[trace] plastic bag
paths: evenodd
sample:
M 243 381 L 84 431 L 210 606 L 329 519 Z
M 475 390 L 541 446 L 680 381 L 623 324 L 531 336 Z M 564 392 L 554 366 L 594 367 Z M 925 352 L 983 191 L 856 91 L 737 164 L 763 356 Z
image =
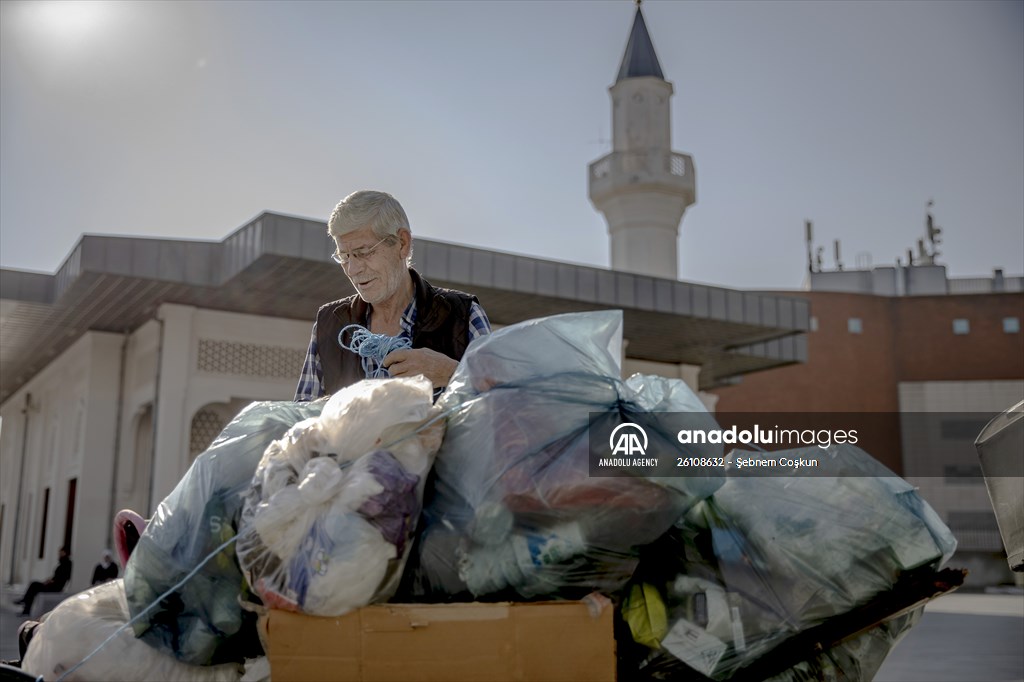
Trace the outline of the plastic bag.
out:
M 622 314 L 620 310 L 550 316 L 511 326 L 475 341 L 468 349 L 438 405 L 449 412 L 447 433 L 435 465 L 436 483 L 424 512 L 425 527 L 417 545 L 417 564 L 411 567 L 406 587 L 410 597 L 496 596 L 510 590 L 512 598 L 579 596 L 594 590 L 615 591 L 629 579 L 637 563 L 636 547 L 656 539 L 687 509 L 723 483 L 719 477 L 685 477 L 591 476 L 589 427 L 595 413 L 624 424 L 657 409 L 692 413 L 697 420 L 714 424 L 699 400 L 680 380 L 644 377 L 619 380 Z M 650 438 L 673 439 L 676 433 L 650 431 Z
M 924 611 L 922 606 L 884 622 L 794 665 L 785 671 L 767 678 L 765 682 L 805 682 L 809 680 L 852 681 L 866 681 L 874 679 L 889 653 L 919 620 Z M 672 656 L 661 653 L 652 654 L 637 671 L 634 661 L 632 669 L 629 661 L 622 662 L 623 644 L 619 642 L 620 664 L 620 677 L 650 680 L 686 680 L 694 677 L 693 669 Z
M 669 614 L 669 629 L 655 658 L 669 656 L 712 679 L 727 679 L 740 668 L 749 665 L 792 636 L 864 604 L 893 587 L 902 573 L 925 567 L 937 570 L 951 556 L 956 543 L 949 531 L 911 485 L 894 475 L 861 449 L 846 445 L 835 445 L 826 450 L 811 448 L 777 452 L 772 456 L 819 459 L 819 476 L 731 477 L 715 494 L 692 509 L 671 532 L 647 549 L 638 576 L 662 589 Z
M 769 678 L 770 682 L 801 682 L 807 680 L 873 680 L 888 654 L 919 620 L 924 611 L 924 605 L 907 613 L 884 622 L 854 637 L 824 651 L 813 658 L 799 663 L 783 673 Z
M 362 381 L 332 396 L 319 419 L 304 420 L 266 450 L 246 497 L 237 547 L 238 560 L 254 589 L 268 607 L 336 617 L 373 601 L 385 600 L 394 593 L 420 511 L 425 477 L 444 433 L 444 421 L 432 403 L 433 391 L 429 380 L 421 377 Z
M 192 571 L 206 556 L 237 533 L 243 493 L 247 491 L 265 448 L 297 422 L 319 415 L 326 401 L 308 403 L 262 402 L 252 403 L 230 422 L 204 453 L 200 454 L 173 491 L 162 501 L 131 554 L 125 572 L 125 583 L 131 615 L 137 615 Z M 137 636 L 186 662 L 199 665 L 242 660 L 262 653 L 255 627 L 255 616 L 241 609 L 237 600 L 249 591 L 235 557 L 235 547 L 230 544 L 181 587 L 133 625 Z
M 22 662 L 23 669 L 31 674 L 43 676 L 47 680 L 55 680 L 83 660 L 128 621 L 128 609 L 123 581 L 119 579 L 103 584 L 69 598 L 56 607 L 36 629 Z M 130 627 L 126 628 L 69 676 L 67 680 L 102 680 L 110 682 L 239 682 L 243 672 L 241 666 L 232 663 L 206 667 L 187 664 L 136 639 Z

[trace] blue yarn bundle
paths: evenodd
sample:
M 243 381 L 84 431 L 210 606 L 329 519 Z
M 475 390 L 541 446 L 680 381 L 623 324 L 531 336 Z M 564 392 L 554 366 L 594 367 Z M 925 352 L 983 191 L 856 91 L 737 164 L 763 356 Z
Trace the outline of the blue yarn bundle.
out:
M 361 357 L 361 362 L 364 373 L 370 378 L 385 378 L 389 376 L 387 369 L 382 364 L 385 357 L 394 350 L 413 348 L 411 339 L 403 336 L 389 336 L 385 334 L 374 334 L 361 325 L 352 324 L 343 328 L 338 335 L 338 343 L 342 348 L 353 352 Z M 350 343 L 348 345 L 342 340 L 345 334 L 349 329 L 354 329 Z M 376 368 L 370 372 L 371 361 L 376 363 Z

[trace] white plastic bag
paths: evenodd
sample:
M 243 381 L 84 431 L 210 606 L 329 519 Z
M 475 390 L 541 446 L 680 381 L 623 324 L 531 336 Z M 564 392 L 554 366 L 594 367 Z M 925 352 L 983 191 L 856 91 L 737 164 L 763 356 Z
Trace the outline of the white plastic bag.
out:
M 332 396 L 319 418 L 302 421 L 266 450 L 245 500 L 237 546 L 238 559 L 252 587 L 267 606 L 325 616 L 338 616 L 374 601 L 385 600 L 395 592 L 420 509 L 425 478 L 443 436 L 444 424 L 432 402 L 432 387 L 429 380 L 421 377 L 362 381 Z
M 129 620 L 123 580 L 119 578 L 68 598 L 55 608 L 36 630 L 22 662 L 23 669 L 48 681 L 55 680 L 83 660 Z M 242 666 L 235 664 L 200 666 L 186 664 L 136 638 L 131 628 L 126 628 L 65 679 L 69 681 L 98 680 L 109 682 L 238 682 L 242 674 Z

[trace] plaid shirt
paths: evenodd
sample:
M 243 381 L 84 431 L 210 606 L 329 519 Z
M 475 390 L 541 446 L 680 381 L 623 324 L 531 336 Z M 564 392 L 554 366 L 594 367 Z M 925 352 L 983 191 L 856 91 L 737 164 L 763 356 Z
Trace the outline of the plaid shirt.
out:
M 323 375 L 317 340 L 316 322 L 314 322 L 310 342 L 303 365 L 294 400 L 299 401 L 310 401 L 324 396 Z M 469 341 L 490 333 L 490 323 L 482 307 L 477 302 L 473 302 L 470 309 L 468 335 Z M 417 312 L 415 296 L 405 310 L 400 321 L 401 331 L 400 336 L 411 340 Z M 367 371 L 368 378 L 377 368 L 376 363 L 370 359 Z

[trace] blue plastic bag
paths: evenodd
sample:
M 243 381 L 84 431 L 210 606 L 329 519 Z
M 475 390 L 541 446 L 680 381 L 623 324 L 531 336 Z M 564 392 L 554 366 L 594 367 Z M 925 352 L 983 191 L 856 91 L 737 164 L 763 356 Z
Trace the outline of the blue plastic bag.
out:
M 700 400 L 682 381 L 649 376 L 620 380 L 622 311 L 602 311 L 554 316 L 514 325 L 472 342 L 438 404 L 449 413 L 446 436 L 435 462 L 436 483 L 424 512 L 425 527 L 418 545 L 418 563 L 409 582 L 412 597 L 466 595 L 485 597 L 511 591 L 514 598 L 576 596 L 594 590 L 613 591 L 627 582 L 637 564 L 637 547 L 658 538 L 686 510 L 721 486 L 721 476 L 694 477 L 641 475 L 591 476 L 590 426 L 595 414 L 621 423 L 632 422 L 656 410 L 691 413 L 695 423 L 715 425 Z M 673 440 L 676 432 L 659 432 L 656 419 L 648 433 L 651 439 Z
M 257 402 L 249 405 L 227 425 L 206 451 L 199 455 L 177 486 L 162 502 L 140 538 L 125 569 L 125 587 L 130 614 L 136 616 L 194 569 L 206 556 L 237 533 L 243 493 L 247 491 L 266 447 L 299 421 L 319 415 L 326 401 L 304 402 Z M 133 625 L 137 637 L 185 662 L 200 665 L 242 661 L 261 652 L 253 615 L 239 607 L 239 596 L 248 594 L 248 587 L 237 562 L 234 545 L 228 545 L 178 590 L 172 593 Z

